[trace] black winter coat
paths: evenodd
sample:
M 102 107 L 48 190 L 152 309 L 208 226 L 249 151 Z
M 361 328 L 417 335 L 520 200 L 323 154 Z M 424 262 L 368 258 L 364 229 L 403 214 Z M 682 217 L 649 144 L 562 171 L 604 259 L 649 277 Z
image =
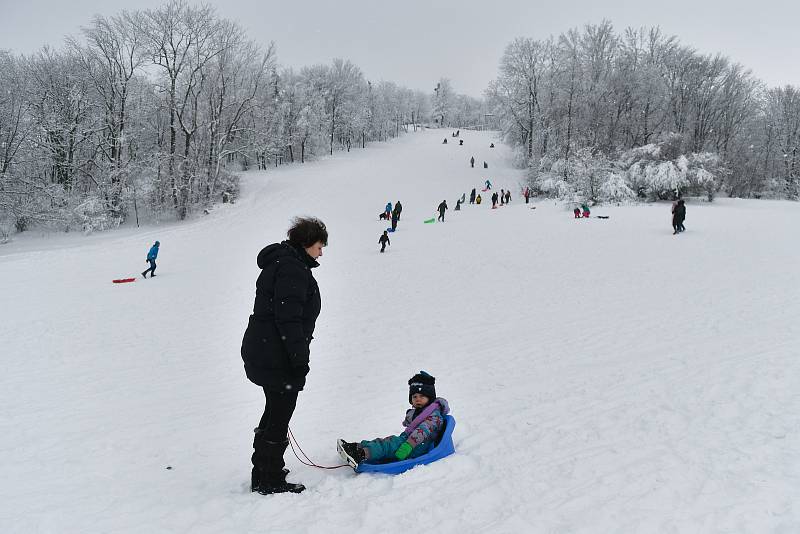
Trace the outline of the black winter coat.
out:
M 685 205 L 681 204 L 677 204 L 675 211 L 675 214 L 679 221 L 681 221 L 685 220 L 686 214 L 686 209 Z
M 256 282 L 256 294 L 253 312 L 243 338 L 241 353 L 248 379 L 258 385 L 271 390 L 303 390 L 309 368 L 309 346 L 312 339 L 316 320 L 321 310 L 321 301 L 318 285 L 310 270 L 320 265 L 302 249 L 285 242 L 268 245 L 258 254 L 257 263 L 262 270 Z

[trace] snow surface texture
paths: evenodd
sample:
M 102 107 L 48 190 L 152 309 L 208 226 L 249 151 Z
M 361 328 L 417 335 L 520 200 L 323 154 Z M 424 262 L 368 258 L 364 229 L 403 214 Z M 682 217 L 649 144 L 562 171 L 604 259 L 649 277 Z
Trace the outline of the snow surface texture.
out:
M 390 532 L 422 527 L 440 532 L 800 532 L 800 312 L 798 203 L 765 201 L 689 202 L 685 234 L 672 236 L 669 204 L 593 208 L 592 215 L 611 215 L 609 220 L 574 220 L 570 207 L 547 202 L 525 205 L 509 153 L 492 134 L 461 131 L 465 146 L 452 142 L 449 130 L 433 130 L 314 163 L 245 175 L 242 199 L 192 223 L 92 235 L 21 239 L 0 248 L 2 371 L 0 375 L 0 530 L 5 533 L 162 532 Z M 283 238 L 291 215 L 319 215 L 329 226 L 330 242 L 316 272 L 324 303 L 312 346 L 312 369 L 291 426 L 306 453 L 323 466 L 339 463 L 334 440 L 371 438 L 398 432 L 407 401 L 407 379 L 421 368 L 437 376 L 437 392 L 449 400 L 457 421 L 455 455 L 396 477 L 356 475 L 349 469 L 327 471 L 301 466 L 288 451 L 289 479 L 308 486 L 302 495 L 262 496 L 248 492 L 252 431 L 262 411 L 263 393 L 245 379 L 238 350 L 253 301 L 257 254 L 263 246 Z M 453 211 L 457 197 L 486 180 L 512 191 L 512 205 L 491 211 L 488 193 L 483 204 Z M 377 217 L 387 201 L 404 203 L 402 218 L 386 254 L 379 254 L 378 237 L 388 224 Z M 161 240 L 157 279 L 117 285 L 111 279 L 139 275 L 150 244 Z M 450 206 L 445 223 L 423 224 L 444 198 Z

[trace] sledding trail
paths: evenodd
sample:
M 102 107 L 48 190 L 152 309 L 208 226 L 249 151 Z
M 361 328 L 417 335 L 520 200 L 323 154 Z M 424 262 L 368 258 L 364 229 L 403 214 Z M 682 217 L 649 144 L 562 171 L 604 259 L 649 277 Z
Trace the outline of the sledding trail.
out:
M 671 236 L 669 204 L 596 208 L 610 219 L 573 219 L 570 208 L 548 201 L 525 206 L 509 152 L 493 134 L 460 130 L 464 145 L 440 143 L 449 130 L 431 130 L 308 164 L 245 175 L 242 199 L 193 222 L 82 237 L 24 238 L 0 248 L 0 337 L 2 344 L 0 447 L 4 465 L 0 488 L 2 532 L 404 532 L 411 510 L 424 510 L 426 523 L 440 532 L 794 532 L 800 528 L 800 396 L 796 385 L 800 370 L 800 295 L 797 203 L 761 201 L 688 202 L 685 234 Z M 349 470 L 313 470 L 287 456 L 290 478 L 309 487 L 302 495 L 259 496 L 247 492 L 253 426 L 261 413 L 262 393 L 245 380 L 238 350 L 253 300 L 258 250 L 283 236 L 292 215 L 315 214 L 327 223 L 331 241 L 315 274 L 322 292 L 322 309 L 311 350 L 311 373 L 292 422 L 292 432 L 312 459 L 325 466 L 338 463 L 335 440 L 371 438 L 398 432 L 407 404 L 407 378 L 422 368 L 433 374 L 458 423 L 454 436 L 456 455 L 396 477 L 356 475 Z M 511 189 L 512 203 L 492 211 L 488 193 L 481 204 L 452 209 L 460 196 L 488 180 L 493 190 Z M 384 255 L 376 241 L 388 224 L 376 217 L 388 202 L 403 201 L 403 215 Z M 158 277 L 127 284 L 110 283 L 142 272 L 147 247 L 159 239 Z M 449 204 L 445 223 L 425 224 L 443 199 Z

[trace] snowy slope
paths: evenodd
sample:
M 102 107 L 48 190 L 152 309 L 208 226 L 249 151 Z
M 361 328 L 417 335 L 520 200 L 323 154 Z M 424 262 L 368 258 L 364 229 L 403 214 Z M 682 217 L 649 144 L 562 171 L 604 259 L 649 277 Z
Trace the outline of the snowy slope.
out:
M 685 235 L 671 236 L 669 204 L 596 208 L 611 219 L 574 220 L 566 207 L 548 201 L 525 206 L 505 147 L 487 148 L 494 134 L 462 131 L 466 146 L 440 144 L 449 131 L 433 130 L 311 164 L 244 176 L 243 199 L 193 223 L 81 237 L 23 238 L 0 248 L 2 371 L 0 375 L 0 532 L 271 532 L 398 532 L 431 526 L 438 532 L 800 532 L 800 324 L 796 203 L 728 200 L 688 204 Z M 455 456 L 394 478 L 308 468 L 287 454 L 290 478 L 309 486 L 303 495 L 260 496 L 248 493 L 252 430 L 260 416 L 263 394 L 245 380 L 238 349 L 253 301 L 257 253 L 263 245 L 282 239 L 291 215 L 314 214 L 327 222 L 331 238 L 316 274 L 324 301 L 312 349 L 312 370 L 291 425 L 308 456 L 324 465 L 336 465 L 335 438 L 370 438 L 398 432 L 406 405 L 408 377 L 421 368 L 437 376 L 437 392 L 448 399 L 457 419 Z M 512 205 L 491 211 L 489 202 L 454 212 L 456 198 L 484 181 L 512 189 Z M 403 216 L 386 254 L 378 254 L 378 237 L 387 224 L 376 219 L 386 202 L 403 201 Z M 157 279 L 113 286 L 111 279 L 143 271 L 146 251 L 155 238 L 162 242 Z M 443 198 L 450 206 L 445 224 L 423 224 Z M 468 168 L 470 154 L 491 168 Z

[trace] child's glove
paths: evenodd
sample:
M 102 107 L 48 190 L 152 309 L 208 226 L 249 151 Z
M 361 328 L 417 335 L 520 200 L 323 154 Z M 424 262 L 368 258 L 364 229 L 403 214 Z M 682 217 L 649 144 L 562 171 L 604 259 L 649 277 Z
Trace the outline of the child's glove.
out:
M 407 442 L 404 442 L 397 450 L 395 453 L 395 457 L 399 460 L 405 460 L 409 455 L 412 451 L 413 447 Z

